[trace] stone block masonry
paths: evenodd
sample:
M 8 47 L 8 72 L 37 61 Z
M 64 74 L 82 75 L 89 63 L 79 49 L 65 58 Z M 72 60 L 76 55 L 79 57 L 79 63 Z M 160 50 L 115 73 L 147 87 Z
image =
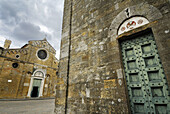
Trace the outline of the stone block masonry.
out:
M 170 46 L 170 31 L 169 33 L 170 25 L 169 19 L 170 17 L 170 2 L 167 0 L 141 0 L 143 1 L 135 0 L 65 0 L 64 10 L 62 38 L 61 43 L 61 51 L 59 67 L 59 73 L 56 91 L 56 106 L 55 110 L 56 114 L 90 114 L 94 113 L 107 114 L 115 114 L 140 113 L 140 109 L 147 110 L 142 105 L 134 104 L 132 107 L 130 103 L 132 99 L 129 95 L 130 93 L 128 89 L 127 80 L 124 69 L 125 68 L 123 62 L 121 48 L 120 46 L 122 41 L 127 37 L 137 34 L 138 35 L 141 31 L 145 33 L 148 29 L 153 32 L 154 38 L 163 68 L 166 79 L 165 85 L 170 86 L 170 56 Z M 139 27 L 135 28 L 132 22 L 128 22 L 128 19 L 132 19 L 132 17 L 145 18 L 148 22 L 144 25 L 140 25 L 143 21 L 139 21 Z M 128 24 L 129 30 L 118 35 L 118 30 L 125 30 L 119 27 L 126 21 Z M 160 109 L 155 103 L 154 110 L 150 109 L 149 111 L 155 113 Z M 133 23 L 138 22 L 135 19 Z

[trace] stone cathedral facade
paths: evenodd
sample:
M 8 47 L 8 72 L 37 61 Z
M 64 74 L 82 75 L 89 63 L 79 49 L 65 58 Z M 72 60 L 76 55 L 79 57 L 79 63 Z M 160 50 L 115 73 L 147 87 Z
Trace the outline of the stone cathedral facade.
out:
M 30 41 L 22 47 L 21 48 L 13 49 L 9 48 L 11 43 L 11 41 L 10 40 L 6 40 L 4 45 L 5 46 L 0 48 L 0 99 L 15 99 L 34 98 L 45 98 L 54 97 L 56 92 L 55 87 L 57 82 L 58 68 L 58 61 L 56 57 L 55 56 L 56 52 L 54 48 L 50 45 L 46 39 L 42 39 L 44 40 L 34 40 Z
M 56 114 L 93 114 L 97 113 L 102 114 L 126 114 L 130 113 L 135 114 L 169 114 L 170 110 L 170 93 L 169 89 L 170 85 L 170 8 L 170 0 L 65 0 L 61 46 L 61 51 L 59 67 L 59 73 L 56 91 L 56 106 L 55 110 Z

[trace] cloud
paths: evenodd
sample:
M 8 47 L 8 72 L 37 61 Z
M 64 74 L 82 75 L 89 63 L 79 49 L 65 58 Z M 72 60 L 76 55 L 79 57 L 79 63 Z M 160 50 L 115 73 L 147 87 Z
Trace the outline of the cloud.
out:
M 62 20 L 63 10 L 64 0 L 0 0 L 0 36 L 4 37 L 8 39 L 12 40 L 12 46 L 13 48 L 20 47 L 25 44 L 30 40 L 42 40 L 47 34 L 47 39 L 54 48 L 56 49 L 57 53 L 57 58 L 59 58 L 59 52 L 61 36 L 62 24 Z M 0 38 L 1 42 L 3 41 Z
M 16 28 L 15 28 L 13 32 L 13 36 L 18 40 L 24 41 L 33 40 L 39 40 L 44 38 L 46 33 L 47 34 L 48 34 L 48 37 L 51 37 L 50 34 L 44 32 L 40 31 L 40 27 L 35 25 L 31 23 L 25 22 L 20 23 Z
M 1 38 L 0 43 L 0 47 L 3 47 L 4 46 L 5 38 L 2 36 L 0 36 L 0 40 Z

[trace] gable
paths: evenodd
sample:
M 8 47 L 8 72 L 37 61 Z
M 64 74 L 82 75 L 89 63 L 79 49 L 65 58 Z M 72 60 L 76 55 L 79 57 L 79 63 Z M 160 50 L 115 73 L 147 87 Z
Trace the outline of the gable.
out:
M 48 41 L 44 40 L 38 40 L 36 41 L 29 41 L 29 45 L 30 44 L 33 46 L 35 46 L 39 48 L 44 48 L 48 50 L 53 53 L 56 53 L 56 50 L 50 45 Z

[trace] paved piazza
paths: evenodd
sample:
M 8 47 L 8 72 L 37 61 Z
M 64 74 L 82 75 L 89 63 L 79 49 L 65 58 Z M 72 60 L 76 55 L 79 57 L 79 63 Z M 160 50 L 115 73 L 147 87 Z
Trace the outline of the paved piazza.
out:
M 16 101 L 0 101 L 0 114 L 54 114 L 55 100 L 56 99 L 47 99 L 43 100 L 32 100 Z

